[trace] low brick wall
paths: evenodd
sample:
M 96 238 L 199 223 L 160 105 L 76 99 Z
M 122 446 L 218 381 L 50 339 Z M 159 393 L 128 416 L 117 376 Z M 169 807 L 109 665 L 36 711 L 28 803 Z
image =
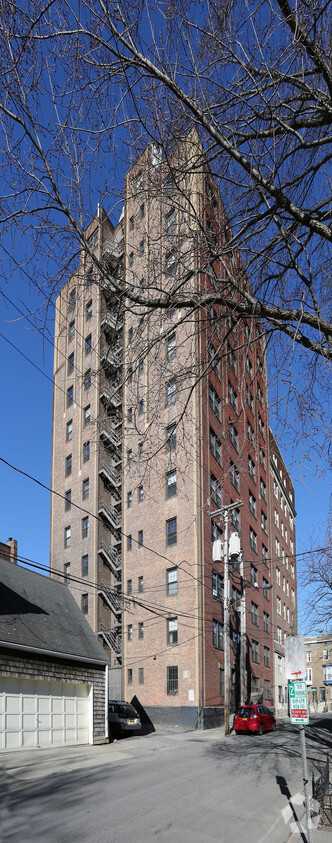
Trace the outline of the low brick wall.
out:
M 41 656 L 37 654 L 33 656 L 29 653 L 17 653 L 13 650 L 7 650 L 0 648 L 0 675 L 25 679 L 63 682 L 92 685 L 93 689 L 93 744 L 105 743 L 106 739 L 105 730 L 105 667 L 86 664 L 59 658 Z

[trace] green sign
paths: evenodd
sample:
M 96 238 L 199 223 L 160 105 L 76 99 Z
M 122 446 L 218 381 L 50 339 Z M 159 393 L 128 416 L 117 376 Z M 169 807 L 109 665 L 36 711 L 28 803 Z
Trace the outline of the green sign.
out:
M 305 681 L 294 681 L 289 683 L 289 693 L 290 713 L 291 723 L 296 724 L 302 724 L 304 725 L 309 723 L 308 701 L 307 696 L 307 686 Z

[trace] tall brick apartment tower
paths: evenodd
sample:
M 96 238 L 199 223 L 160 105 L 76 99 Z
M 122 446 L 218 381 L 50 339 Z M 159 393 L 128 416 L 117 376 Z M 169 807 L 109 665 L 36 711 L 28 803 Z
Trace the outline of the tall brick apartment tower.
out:
M 52 487 L 66 498 L 53 497 L 51 520 L 51 568 L 67 574 L 69 586 L 108 652 L 112 666 L 122 668 L 122 698 L 136 698 L 156 721 L 219 723 L 224 700 L 224 670 L 223 563 L 212 563 L 212 540 L 223 536 L 223 517 L 210 514 L 238 500 L 240 505 L 232 510 L 230 530 L 240 532 L 244 563 L 247 643 L 246 664 L 246 697 L 273 705 L 273 592 L 266 587 L 274 583 L 274 556 L 270 539 L 270 494 L 266 367 L 264 339 L 258 321 L 245 323 L 213 302 L 216 287 L 236 296 L 236 284 L 246 283 L 219 193 L 209 171 L 198 137 L 193 133 L 177 146 L 167 164 L 151 144 L 126 175 L 124 213 L 115 229 L 102 211 L 87 231 L 89 245 L 109 274 L 113 272 L 133 297 L 123 310 L 112 295 L 112 284 L 83 257 L 76 275 L 67 283 L 58 300 L 55 344 Z M 239 703 L 241 577 L 235 565 L 230 570 L 231 707 Z M 196 288 L 206 295 L 206 306 L 197 311 L 172 307 L 172 294 L 194 302 Z M 160 306 L 145 308 L 143 299 L 146 287 Z

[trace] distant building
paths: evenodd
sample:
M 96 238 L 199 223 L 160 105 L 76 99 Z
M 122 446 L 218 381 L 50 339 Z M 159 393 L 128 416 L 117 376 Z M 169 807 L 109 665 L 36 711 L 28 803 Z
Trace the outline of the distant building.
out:
M 8 561 L 8 552 L 2 557 L 4 545 L 0 543 L 0 723 L 0 751 L 38 747 L 42 748 L 69 745 L 105 742 L 108 736 L 107 709 L 107 695 L 108 664 L 102 649 L 66 586 Z
M 319 635 L 319 636 L 305 638 L 306 678 L 308 689 L 308 699 L 311 712 L 312 711 L 332 710 L 332 635 Z
M 155 721 L 213 724 L 222 721 L 224 698 L 224 639 L 231 636 L 231 697 L 233 711 L 239 703 L 241 579 L 238 568 L 230 567 L 231 628 L 224 630 L 224 592 L 223 563 L 212 564 L 212 540 L 224 537 L 224 522 L 218 511 L 222 505 L 236 504 L 230 515 L 229 532 L 240 532 L 243 553 L 247 619 L 246 696 L 274 705 L 274 613 L 277 609 L 275 592 L 266 588 L 275 582 L 275 567 L 280 563 L 271 529 L 270 459 L 265 339 L 258 319 L 240 320 L 211 300 L 219 283 L 231 286 L 230 277 L 241 277 L 241 260 L 227 222 L 220 194 L 206 163 L 201 145 L 194 133 L 173 151 L 170 170 L 152 145 L 145 150 L 126 176 L 124 211 L 115 228 L 102 210 L 87 230 L 88 243 L 109 277 L 98 276 L 90 258 L 82 253 L 80 266 L 58 296 L 55 333 L 52 486 L 62 497 L 52 496 L 51 525 L 51 576 L 64 578 L 111 661 L 112 695 L 129 699 L 136 695 Z M 188 279 L 181 289 L 191 294 L 193 279 L 210 298 L 209 305 L 187 317 L 169 301 L 168 309 L 146 310 L 138 304 L 125 309 L 112 292 L 111 273 L 125 290 L 129 287 L 140 296 L 146 284 L 159 295 L 171 293 L 182 277 Z M 296 583 L 284 561 L 288 587 L 281 635 L 290 634 L 295 624 L 290 602 Z M 288 518 L 283 544 L 287 553 L 295 532 Z M 122 671 L 122 689 L 116 684 Z

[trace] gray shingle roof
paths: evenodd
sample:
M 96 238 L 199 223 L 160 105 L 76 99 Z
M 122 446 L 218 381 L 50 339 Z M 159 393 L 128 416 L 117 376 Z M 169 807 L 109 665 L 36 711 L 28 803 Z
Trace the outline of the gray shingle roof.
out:
M 86 659 L 104 664 L 108 661 L 99 643 L 69 590 L 65 584 L 39 574 L 0 558 L 0 644 L 19 645 L 28 649 L 33 648 L 41 652 L 49 652 Z

